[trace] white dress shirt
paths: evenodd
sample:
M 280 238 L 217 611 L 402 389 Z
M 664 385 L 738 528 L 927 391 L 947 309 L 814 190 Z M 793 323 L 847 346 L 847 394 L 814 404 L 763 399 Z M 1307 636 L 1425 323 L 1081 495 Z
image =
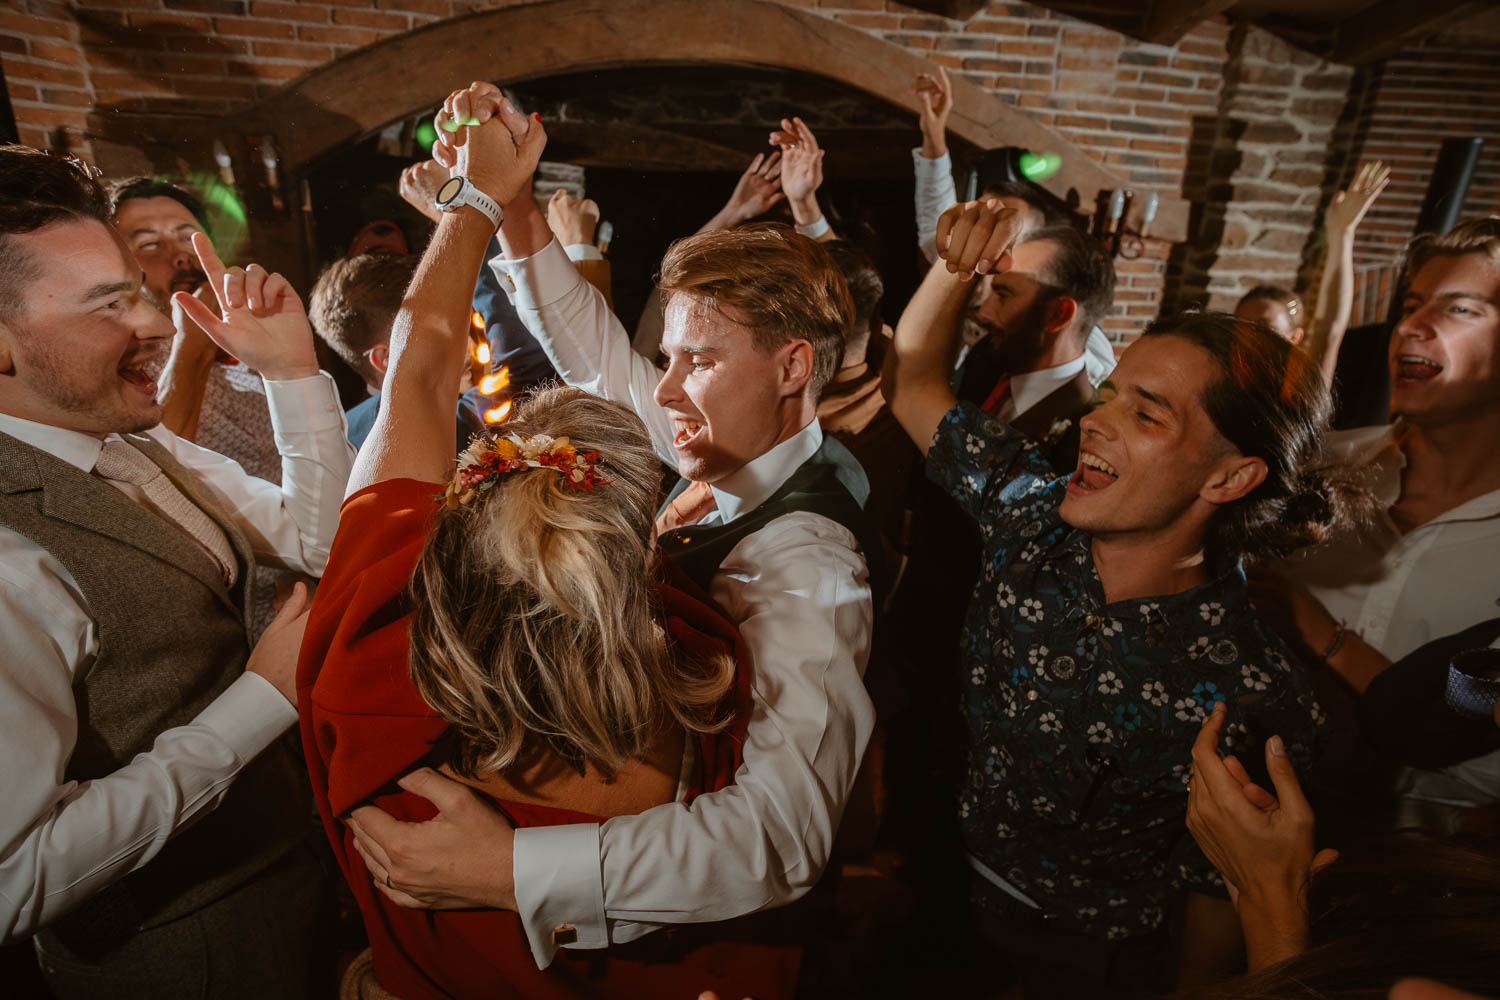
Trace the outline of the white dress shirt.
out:
M 912 149 L 915 177 L 915 209 L 919 247 L 928 262 L 937 260 L 936 240 L 937 224 L 942 214 L 957 202 L 950 155 L 946 153 L 935 159 L 923 157 L 920 146 Z M 1096 324 L 1090 330 L 1082 357 L 1082 367 L 1087 368 L 1090 383 L 1097 386 L 1109 376 L 1117 363 L 1112 343 Z M 1001 414 L 1000 419 L 1009 421 L 1076 374 L 1079 368 L 1071 362 L 1064 366 L 1013 378 L 1011 394 L 1015 397 L 1026 391 L 1015 384 L 1022 379 L 1046 375 L 1066 367 L 1072 368 L 1066 376 L 1057 378 L 1047 390 L 1034 395 L 1027 393 L 1031 400 L 1008 416 Z M 988 334 L 986 330 L 965 320 L 965 344 L 958 357 L 959 365 L 971 345 Z
M 1347 534 L 1285 562 L 1284 567 L 1322 602 L 1331 615 L 1390 660 L 1398 660 L 1433 639 L 1452 635 L 1500 613 L 1500 489 L 1470 500 L 1403 534 L 1388 514 L 1400 497 L 1406 460 L 1397 443 L 1397 425 L 1362 428 L 1330 434 L 1326 448 L 1330 462 L 1371 468 L 1378 512 L 1374 523 L 1360 532 Z M 1398 790 L 1407 797 L 1464 806 L 1500 801 L 1500 756 L 1500 752 L 1437 771 L 1405 770 Z
M 0 811 L 0 933 L 6 942 L 24 938 L 81 901 L 154 858 L 174 832 L 219 804 L 239 770 L 297 720 L 296 710 L 268 681 L 251 673 L 239 677 L 189 724 L 160 733 L 151 749 L 107 777 L 79 783 L 64 778 L 77 733 L 74 674 L 98 654 L 98 633 L 77 582 L 54 556 L 19 533 L 0 526 L 0 781 L 7 799 Z M 181 464 L 197 473 L 266 561 L 314 575 L 322 573 L 336 529 L 339 507 L 354 455 L 345 438 L 343 414 L 331 378 L 323 375 L 266 385 L 275 437 L 282 460 L 283 487 L 250 477 L 235 462 L 183 440 L 161 426 L 146 432 Z M 89 472 L 104 444 L 99 438 L 0 414 L 1 431 Z M 109 481 L 148 507 L 138 487 Z
M 535 959 L 544 968 L 555 954 L 554 930 L 568 924 L 575 930 L 571 947 L 599 948 L 636 938 L 665 925 L 723 920 L 789 902 L 810 888 L 821 875 L 875 719 L 863 682 L 873 615 L 865 562 L 850 531 L 821 515 L 799 512 L 781 516 L 745 538 L 729 553 L 711 582 L 710 595 L 741 630 L 754 664 L 753 702 L 741 765 L 733 786 L 696 798 L 690 807 L 676 802 L 606 823 L 517 830 L 514 847 L 515 897 Z M 625 331 L 596 290 L 582 280 L 555 242 L 528 259 L 491 261 L 513 296 L 518 312 L 567 383 L 632 406 L 647 425 L 659 456 L 675 466 L 671 420 L 652 398 L 661 372 L 632 350 Z M 731 519 L 766 500 L 822 442 L 821 428 L 816 421 L 713 487 L 720 517 Z

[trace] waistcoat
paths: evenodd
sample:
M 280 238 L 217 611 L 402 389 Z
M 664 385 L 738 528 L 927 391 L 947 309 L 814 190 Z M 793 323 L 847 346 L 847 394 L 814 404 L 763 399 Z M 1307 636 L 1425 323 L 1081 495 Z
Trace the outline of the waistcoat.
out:
M 152 746 L 161 732 L 188 723 L 242 674 L 249 654 L 245 608 L 254 565 L 249 542 L 208 490 L 155 441 L 143 434 L 124 437 L 163 470 L 174 485 L 224 531 L 237 557 L 239 572 L 234 589 L 226 587 L 217 564 L 176 524 L 139 506 L 113 484 L 0 432 L 0 523 L 50 552 L 75 579 L 97 630 L 98 655 L 80 666 L 73 680 L 78 736 L 64 773 L 69 780 L 84 782 L 109 775 Z M 148 864 L 99 892 L 47 928 L 72 947 L 93 950 L 186 915 L 226 895 L 278 860 L 307 834 L 310 801 L 303 767 L 286 742 L 279 739 L 241 770 L 218 807 L 175 836 Z
M 830 435 L 825 435 L 821 446 L 763 503 L 732 521 L 711 526 L 687 525 L 661 535 L 657 542 L 673 560 L 706 593 L 722 562 L 741 540 L 778 517 L 801 510 L 822 515 L 848 529 L 856 537 L 874 584 L 881 578 L 881 547 L 872 525 L 863 508 L 869 496 L 869 484 L 862 467 L 846 447 Z M 690 485 L 688 480 L 680 479 L 661 510 Z

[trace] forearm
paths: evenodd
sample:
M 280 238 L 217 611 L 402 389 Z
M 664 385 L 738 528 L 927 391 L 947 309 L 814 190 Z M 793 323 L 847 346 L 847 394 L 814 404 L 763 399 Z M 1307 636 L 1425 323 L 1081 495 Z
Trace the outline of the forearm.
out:
M 943 212 L 957 202 L 957 194 L 953 179 L 951 161 L 945 153 L 936 158 L 927 157 L 922 150 L 913 150 L 915 213 L 919 247 L 928 260 L 936 259 L 935 241 L 937 224 Z
M 1354 291 L 1353 231 L 1343 230 L 1329 233 L 1328 254 L 1318 299 L 1318 317 L 1312 325 L 1307 353 L 1320 363 L 1328 384 L 1332 383 L 1342 340 L 1346 332 L 1352 312 Z
M 215 362 L 215 352 L 186 349 L 187 335 L 179 333 L 159 379 L 159 400 L 162 406 L 162 424 L 179 436 L 190 441 L 196 438 L 208 378 Z
M 1239 918 L 1230 900 L 1191 891 L 1187 897 L 1176 987 L 1179 991 L 1208 986 L 1232 977 L 1239 966 L 1244 950 L 1244 942 Z
M 707 221 L 697 230 L 697 234 L 727 230 L 747 220 L 745 217 L 730 206 L 726 205 Z
M 255 675 L 244 675 L 189 724 L 163 732 L 150 749 L 110 775 L 82 784 L 52 783 L 71 747 L 63 748 L 61 739 L 48 746 L 5 747 L 6 767 L 18 769 L 7 780 L 8 816 L 35 815 L 24 835 L 15 838 L 0 862 L 0 934 L 4 944 L 23 939 L 112 883 L 154 859 L 173 834 L 220 803 L 238 772 L 297 719 L 295 709 L 267 682 Z M 46 751 L 63 754 L 53 765 L 39 758 Z
M 1300 900 L 1303 891 L 1301 886 L 1280 886 L 1267 891 L 1241 892 L 1238 908 L 1245 944 L 1248 971 L 1254 973 L 1302 953 L 1307 947 L 1309 917 Z
M 1373 680 L 1393 665 L 1391 660 L 1369 645 L 1353 631 L 1347 633 L 1341 647 L 1325 661 L 1329 667 L 1350 685 L 1356 693 L 1363 694 Z
M 899 319 L 882 371 L 882 388 L 889 407 L 920 449 L 927 449 L 940 418 L 955 401 L 948 382 L 958 348 L 962 318 L 973 284 L 948 271 L 940 262 L 931 268 Z

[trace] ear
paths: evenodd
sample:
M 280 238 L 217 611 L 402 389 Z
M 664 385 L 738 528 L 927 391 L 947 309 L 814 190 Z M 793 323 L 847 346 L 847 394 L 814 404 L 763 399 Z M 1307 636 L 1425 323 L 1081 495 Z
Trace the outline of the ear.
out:
M 379 343 L 369 351 L 369 359 L 372 366 L 382 377 L 386 374 L 389 364 L 389 357 L 390 351 L 388 343 Z
M 1306 336 L 1306 332 L 1304 328 L 1300 326 L 1291 331 L 1290 342 L 1293 346 L 1301 346 Z
M 1058 334 L 1064 331 L 1072 324 L 1078 313 L 1078 304 L 1076 300 L 1066 296 L 1058 296 L 1049 304 L 1044 323 L 1044 330 L 1050 334 Z
M 1216 465 L 1199 493 L 1200 498 L 1215 505 L 1223 505 L 1244 497 L 1260 485 L 1266 479 L 1267 469 L 1264 459 L 1234 454 L 1225 457 Z
M 0 319 L 0 376 L 15 374 L 12 347 L 12 338 L 15 334 L 14 328 L 4 321 Z
M 781 367 L 781 392 L 783 396 L 794 396 L 802 394 L 809 383 L 812 376 L 814 365 L 814 352 L 811 344 L 805 340 L 794 340 L 783 348 Z

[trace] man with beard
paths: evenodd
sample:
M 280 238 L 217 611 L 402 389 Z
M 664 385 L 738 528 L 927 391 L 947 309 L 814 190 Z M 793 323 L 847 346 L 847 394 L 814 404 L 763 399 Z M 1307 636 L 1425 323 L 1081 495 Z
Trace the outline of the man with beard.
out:
M 259 376 L 215 345 L 206 334 L 171 305 L 171 296 L 180 290 L 210 304 L 214 298 L 191 245 L 194 233 L 210 236 L 204 206 L 195 196 L 174 184 L 143 177 L 115 183 L 111 190 L 115 225 L 131 249 L 144 274 L 145 286 L 161 309 L 171 314 L 178 333 L 160 375 L 163 424 L 183 438 L 239 461 L 247 472 L 275 483 L 280 479 L 280 459 L 276 450 L 263 383 Z
M 318 575 L 326 562 L 352 460 L 333 383 L 317 366 L 313 338 L 300 302 L 284 278 L 255 267 L 225 269 L 200 233 L 194 251 L 219 290 L 218 313 L 179 293 L 196 322 L 265 378 L 284 474 L 282 487 L 249 476 L 231 460 L 186 442 L 160 425 L 162 408 L 149 370 L 175 332 L 144 290 L 141 267 L 113 226 L 109 198 L 82 166 L 27 147 L 0 145 L 0 788 L 0 942 L 34 937 L 43 974 L 57 998 L 306 997 L 329 992 L 313 973 L 331 896 L 309 839 L 309 796 L 299 758 L 277 739 L 296 722 L 294 673 L 307 594 L 299 588 L 253 647 L 246 630 L 247 579 L 257 559 Z

